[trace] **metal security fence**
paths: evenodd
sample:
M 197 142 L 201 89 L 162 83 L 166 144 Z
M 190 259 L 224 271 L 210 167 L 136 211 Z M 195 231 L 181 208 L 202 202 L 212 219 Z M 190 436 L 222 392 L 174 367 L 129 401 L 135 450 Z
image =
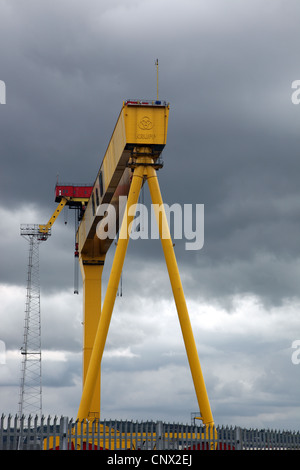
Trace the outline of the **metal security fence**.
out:
M 51 417 L 45 418 L 9 416 L 2 415 L 0 421 L 0 450 L 135 450 L 158 451 L 162 450 L 177 451 L 220 450 L 300 450 L 300 432 L 262 430 L 249 430 L 238 427 L 217 427 L 212 431 L 198 425 L 188 425 L 157 422 L 106 421 L 80 422 L 64 417 Z

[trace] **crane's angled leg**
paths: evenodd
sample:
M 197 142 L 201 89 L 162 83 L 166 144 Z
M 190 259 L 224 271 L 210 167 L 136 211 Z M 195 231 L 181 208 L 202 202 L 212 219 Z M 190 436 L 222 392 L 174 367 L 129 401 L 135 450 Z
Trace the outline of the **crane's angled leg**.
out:
M 135 215 L 135 211 L 131 211 L 129 216 L 128 210 L 137 204 L 143 180 L 144 170 L 144 166 L 138 166 L 134 171 L 129 193 L 126 207 L 114 258 L 108 283 L 105 297 L 95 338 L 93 349 L 91 355 L 83 389 L 82 395 L 77 417 L 80 420 L 88 419 L 88 415 L 92 398 L 97 380 L 98 373 L 101 362 L 109 327 L 113 309 L 121 275 L 129 239 L 128 227 L 130 227 Z
M 187 308 L 184 294 L 179 273 L 169 229 L 156 173 L 154 167 L 147 166 L 147 178 L 152 202 L 155 208 L 160 208 L 160 212 L 162 217 L 160 224 L 159 219 L 159 212 L 156 213 L 160 236 L 166 262 L 172 288 L 174 298 L 176 305 L 181 328 L 187 354 L 195 389 L 199 407 L 203 423 L 210 426 L 214 426 L 213 418 L 203 376 L 197 351 Z

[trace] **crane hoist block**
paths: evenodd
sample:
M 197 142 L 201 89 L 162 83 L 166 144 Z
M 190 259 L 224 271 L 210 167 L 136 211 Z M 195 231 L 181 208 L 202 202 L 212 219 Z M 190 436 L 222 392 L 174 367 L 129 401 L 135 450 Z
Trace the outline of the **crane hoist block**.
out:
M 104 216 L 97 215 L 97 208 L 102 204 L 113 204 L 118 215 L 118 204 L 119 196 L 128 195 L 131 178 L 131 170 L 128 166 L 129 161 L 137 150 L 147 147 L 155 159 L 159 157 L 166 143 L 169 112 L 169 104 L 163 101 L 148 101 L 128 100 L 123 102 L 123 105 L 94 183 L 90 198 L 77 232 L 77 240 L 80 252 L 89 255 L 95 238 L 97 225 Z M 101 251 L 104 255 L 108 250 L 112 240 L 101 241 Z

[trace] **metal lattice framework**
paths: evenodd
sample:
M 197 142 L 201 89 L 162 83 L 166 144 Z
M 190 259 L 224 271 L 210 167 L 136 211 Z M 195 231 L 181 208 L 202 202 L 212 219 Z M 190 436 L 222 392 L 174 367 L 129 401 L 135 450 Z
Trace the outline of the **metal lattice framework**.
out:
M 23 345 L 21 349 L 22 359 L 22 368 L 20 388 L 19 409 L 19 413 L 20 417 L 24 415 L 42 415 L 42 396 L 41 363 L 41 324 L 40 301 L 39 255 L 39 246 L 41 241 L 45 241 L 51 235 L 50 230 L 46 233 L 40 233 L 38 225 L 21 225 L 20 232 L 21 236 L 29 242 L 29 251 L 27 277 L 27 282 L 25 312 L 24 337 Z

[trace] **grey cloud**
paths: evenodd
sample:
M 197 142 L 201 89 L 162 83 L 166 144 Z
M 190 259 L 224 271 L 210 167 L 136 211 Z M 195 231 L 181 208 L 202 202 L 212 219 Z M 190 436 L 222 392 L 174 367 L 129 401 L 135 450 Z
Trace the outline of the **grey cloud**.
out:
M 93 183 L 124 99 L 134 97 L 152 98 L 156 93 L 156 73 L 154 62 L 158 56 L 160 65 L 160 96 L 171 103 L 167 146 L 163 152 L 165 165 L 158 175 L 165 203 L 202 203 L 205 207 L 205 240 L 203 249 L 196 253 L 185 251 L 183 241 L 176 241 L 175 249 L 188 303 L 198 301 L 224 308 L 224 315 L 231 315 L 235 296 L 255 295 L 265 307 L 264 316 L 274 307 L 284 306 L 288 298 L 297 305 L 298 298 L 299 126 L 299 108 L 291 103 L 291 82 L 299 78 L 297 60 L 299 4 L 293 0 L 287 3 L 260 1 L 198 2 L 189 0 L 183 8 L 180 2 L 120 1 L 56 2 L 0 1 L 1 23 L 0 79 L 6 81 L 7 105 L 0 105 L 1 203 L 1 285 L 25 287 L 27 246 L 19 235 L 19 223 L 44 223 L 55 209 L 54 188 L 56 180 Z M 167 390 L 163 377 L 169 366 L 173 368 L 169 376 L 172 385 L 184 368 L 180 348 L 161 337 L 159 324 L 145 321 L 140 307 L 155 297 L 154 310 L 163 309 L 172 296 L 160 241 L 130 242 L 123 272 L 123 296 L 116 304 L 116 316 L 108 341 L 108 353 L 128 345 L 136 357 L 123 359 L 125 371 L 133 374 L 133 390 L 142 372 L 142 386 L 156 379 Z M 64 306 L 57 303 L 60 295 L 71 295 L 73 288 L 73 262 L 74 236 L 72 213 L 65 227 L 64 213 L 53 229 L 52 237 L 40 248 L 42 303 L 46 317 L 45 346 L 79 352 L 81 337 L 81 297 L 73 298 L 64 317 Z M 209 361 L 208 381 L 218 418 L 222 421 L 253 423 L 276 418 L 278 401 L 284 401 L 283 382 L 273 382 L 267 367 L 252 383 L 252 396 L 237 379 L 230 366 L 231 354 L 237 354 L 243 347 L 236 337 L 226 337 L 222 346 L 227 352 L 228 382 L 214 370 L 214 358 L 204 351 L 204 362 Z M 123 357 L 107 357 L 105 371 L 107 410 L 120 415 L 134 413 L 127 398 L 116 409 L 118 375 Z M 60 365 L 60 374 L 55 380 L 50 365 L 45 392 L 50 407 L 56 407 L 48 386 L 61 390 L 62 396 L 69 395 L 60 380 L 64 375 L 73 384 L 79 381 L 78 362 Z M 252 349 L 256 339 L 252 331 L 241 365 L 247 369 L 250 357 L 255 362 L 266 346 L 260 342 L 254 359 Z M 171 404 L 158 402 L 156 389 L 149 406 L 149 414 L 175 414 Z M 19 344 L 6 317 L 0 337 L 6 336 L 10 349 Z M 287 369 L 283 359 L 275 371 L 294 387 L 294 369 Z M 177 416 L 182 417 L 190 396 L 188 387 L 172 397 L 177 407 L 182 393 L 188 395 Z M 7 300 L 14 326 L 20 320 L 19 305 Z M 268 417 L 262 415 L 268 404 L 261 391 L 268 387 L 273 398 Z M 105 290 L 114 249 L 108 255 L 103 280 Z M 151 337 L 160 337 L 156 351 L 151 358 Z M 292 391 L 284 404 L 286 408 L 296 402 Z M 129 325 L 135 315 L 142 318 L 130 331 Z M 137 394 L 136 406 L 142 410 L 142 395 Z M 72 308 L 76 313 L 76 323 L 70 323 Z M 80 387 L 75 385 L 71 388 L 77 398 Z M 212 334 L 209 338 L 211 348 L 215 338 Z

